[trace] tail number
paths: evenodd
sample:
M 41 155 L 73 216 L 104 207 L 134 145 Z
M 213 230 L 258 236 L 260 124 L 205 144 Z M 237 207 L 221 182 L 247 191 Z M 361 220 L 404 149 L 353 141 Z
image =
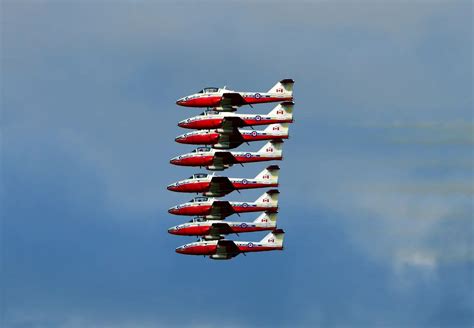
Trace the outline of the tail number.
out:
M 266 203 L 264 202 L 269 202 L 269 200 L 270 199 L 267 198 L 263 199 L 262 203 L 263 202 Z
M 268 179 L 271 177 L 267 174 L 266 174 L 261 177 L 264 179 Z
M 283 92 L 283 88 L 277 88 L 276 91 L 278 93 L 282 93 Z
M 271 147 L 270 147 L 266 149 L 266 152 L 272 152 L 275 150 Z
M 280 127 L 278 126 L 274 126 L 272 129 L 273 131 L 278 130 L 280 130 Z

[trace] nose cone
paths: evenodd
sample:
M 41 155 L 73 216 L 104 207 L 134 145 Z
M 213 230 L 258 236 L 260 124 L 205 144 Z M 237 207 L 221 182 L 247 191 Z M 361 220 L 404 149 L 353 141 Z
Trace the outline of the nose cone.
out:
M 185 98 L 187 97 L 185 97 L 178 99 L 176 102 L 176 104 L 181 106 L 185 105 L 185 100 L 186 102 Z
M 176 214 L 178 210 L 176 206 L 169 208 L 168 212 L 171 214 Z
M 176 234 L 177 228 L 176 230 L 176 226 L 174 226 L 168 229 L 168 233 L 172 234 Z
M 176 184 L 171 184 L 167 186 L 167 190 L 174 191 L 176 186 Z
M 185 143 L 185 142 L 187 138 L 186 134 L 182 134 L 182 135 L 177 136 L 175 139 L 176 142 L 181 143 Z
M 187 120 L 183 120 L 179 122 L 178 122 L 177 126 L 178 124 L 178 128 L 179 127 L 185 128 L 187 125 Z
M 185 254 L 185 247 L 183 246 L 179 246 L 181 247 L 178 247 L 175 249 L 176 253 L 183 254 Z
M 179 156 L 175 157 L 170 160 L 170 164 L 174 164 L 175 165 L 179 164 L 180 160 L 179 162 Z

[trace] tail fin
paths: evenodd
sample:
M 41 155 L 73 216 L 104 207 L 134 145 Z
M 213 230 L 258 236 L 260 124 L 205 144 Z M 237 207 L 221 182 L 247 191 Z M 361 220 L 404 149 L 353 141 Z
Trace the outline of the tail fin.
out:
M 268 115 L 271 116 L 279 116 L 292 115 L 294 106 L 294 102 L 284 102 L 279 104 L 270 111 Z
M 270 190 L 261 195 L 255 202 L 256 203 L 264 203 L 270 205 L 278 205 L 279 191 L 275 189 L 271 189 L 273 190 Z
M 280 169 L 278 165 L 272 165 L 270 166 L 269 166 L 258 174 L 255 178 L 257 180 L 264 180 L 265 182 L 278 183 L 278 178 Z
M 269 93 L 275 93 L 279 94 L 292 96 L 294 80 L 292 79 L 284 79 L 274 85 L 268 92 Z
M 261 153 L 272 154 L 276 156 L 281 156 L 282 154 L 282 147 L 283 141 L 279 139 L 275 139 L 277 140 L 272 140 L 266 143 L 258 152 Z
M 260 242 L 260 243 L 275 244 L 278 246 L 283 246 L 284 235 L 284 231 L 281 229 L 275 229 L 275 230 L 266 235 Z
M 273 224 L 276 228 L 277 216 L 277 212 L 272 213 L 270 212 L 264 212 L 254 220 L 253 223 L 273 223 Z
M 276 132 L 274 133 L 279 133 L 287 136 L 289 128 L 289 124 L 287 123 L 276 123 L 278 124 L 273 124 L 266 126 L 268 127 L 264 129 L 264 132 L 269 133 Z

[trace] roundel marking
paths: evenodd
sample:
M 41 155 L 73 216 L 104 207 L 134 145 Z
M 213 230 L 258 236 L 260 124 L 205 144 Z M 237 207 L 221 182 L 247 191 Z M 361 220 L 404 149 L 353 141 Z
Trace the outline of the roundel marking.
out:
M 247 203 L 243 203 L 242 206 L 242 207 L 246 208 L 244 207 L 248 207 L 248 204 Z
M 259 115 L 257 115 L 255 118 L 255 120 L 259 121 L 263 118 Z
M 254 138 L 255 137 L 257 136 L 257 131 L 252 131 L 251 134 Z
M 248 180 L 244 179 L 242 180 L 242 184 L 247 184 L 248 182 Z
M 245 223 L 243 223 L 239 226 L 241 226 L 241 228 L 246 228 L 248 225 Z
M 254 247 L 254 244 L 251 242 L 250 242 L 246 245 L 250 248 Z
M 251 154 L 250 153 L 246 153 L 245 156 L 246 158 L 250 158 L 251 156 Z
M 254 97 L 258 99 L 261 98 L 261 94 L 260 93 L 256 93 Z

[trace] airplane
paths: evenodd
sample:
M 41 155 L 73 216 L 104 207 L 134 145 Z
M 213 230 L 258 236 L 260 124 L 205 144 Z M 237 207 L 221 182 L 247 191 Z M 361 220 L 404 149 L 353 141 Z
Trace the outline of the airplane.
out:
M 293 113 L 294 102 L 284 102 L 279 104 L 267 114 L 239 114 L 232 112 L 228 113 L 224 113 L 217 111 L 206 111 L 197 116 L 192 117 L 181 121 L 178 124 L 179 127 L 191 129 L 207 129 L 222 128 L 227 130 L 238 127 L 262 125 L 281 123 L 293 123 Z
M 251 212 L 257 212 L 261 211 L 276 212 L 278 209 L 278 202 L 279 190 L 272 189 L 263 194 L 254 202 L 238 202 L 234 201 L 230 202 L 208 197 L 196 197 L 185 203 L 171 207 L 168 211 L 170 214 L 192 216 L 200 216 L 206 219 L 222 220 L 235 213 L 237 214 Z
M 211 145 L 212 148 L 221 149 L 229 149 L 238 147 L 245 142 L 280 139 L 289 139 L 288 127 L 287 123 L 270 124 L 266 129 L 258 131 L 254 130 L 246 130 L 235 128 L 228 130 L 220 128 L 221 129 L 205 130 L 199 130 L 183 134 L 175 138 L 176 142 L 184 144 L 196 144 Z
M 254 179 L 238 178 L 230 178 L 222 176 L 215 176 L 214 174 L 200 173 L 194 174 L 187 179 L 173 183 L 167 186 L 167 190 L 178 192 L 192 192 L 201 193 L 205 196 L 212 197 L 221 197 L 226 195 L 235 190 L 273 187 L 277 187 L 278 185 L 279 166 L 275 165 L 271 165 L 259 173 Z
M 183 166 L 194 166 L 205 167 L 209 170 L 220 171 L 224 170 L 236 164 L 240 164 L 243 166 L 244 163 L 278 160 L 282 160 L 282 140 L 272 140 L 267 143 L 257 152 L 236 152 L 217 150 L 210 147 L 199 147 L 195 149 L 190 153 L 180 155 L 175 157 L 170 160 L 171 164 Z
M 176 101 L 177 105 L 189 107 L 203 107 L 212 108 L 218 111 L 234 111 L 239 107 L 245 105 L 249 105 L 261 103 L 290 101 L 293 100 L 293 88 L 294 80 L 290 79 L 284 79 L 277 83 L 267 92 L 238 92 L 224 88 L 211 87 L 205 88 L 197 93 L 181 98 Z
M 168 231 L 170 234 L 186 236 L 202 236 L 202 239 L 207 240 L 218 240 L 223 239 L 225 234 L 252 232 L 270 230 L 276 229 L 277 217 L 277 213 L 264 212 L 252 222 L 226 222 L 222 220 L 206 220 L 199 218 L 194 219 L 189 222 L 172 227 Z
M 224 240 L 212 240 L 208 241 L 204 240 L 186 244 L 175 249 L 177 253 L 189 255 L 203 255 L 215 260 L 228 260 L 242 253 L 244 254 L 248 252 L 256 252 L 278 250 L 283 250 L 284 231 L 281 229 L 276 229 L 268 234 L 261 240 L 259 242 L 235 241 L 223 239 Z

